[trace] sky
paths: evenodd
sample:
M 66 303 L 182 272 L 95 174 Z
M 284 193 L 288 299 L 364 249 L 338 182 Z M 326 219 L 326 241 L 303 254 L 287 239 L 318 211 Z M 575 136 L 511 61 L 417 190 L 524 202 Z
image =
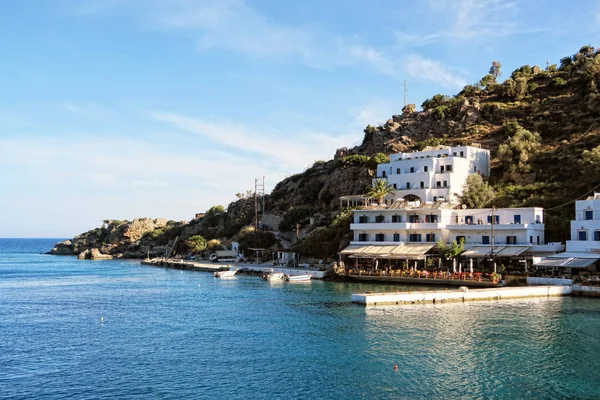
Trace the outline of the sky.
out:
M 337 148 L 359 145 L 366 125 L 383 123 L 404 106 L 403 84 L 407 82 L 408 102 L 418 104 L 437 93 L 454 95 L 486 74 L 494 59 L 502 62 L 503 78 L 522 65 L 551 65 L 587 44 L 600 46 L 600 0 L 561 2 L 553 0 L 400 0 L 288 0 L 0 0 L 0 237 L 71 237 L 101 225 L 103 220 L 147 217 L 186 220 L 218 203 L 226 206 L 264 177 L 267 193 L 283 178 L 303 171 L 316 161 L 332 159 Z

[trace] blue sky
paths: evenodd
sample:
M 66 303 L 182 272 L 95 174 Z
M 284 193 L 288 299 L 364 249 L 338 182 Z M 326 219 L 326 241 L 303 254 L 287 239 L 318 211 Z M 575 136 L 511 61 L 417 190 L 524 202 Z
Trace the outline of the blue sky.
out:
M 239 193 L 253 188 L 255 178 L 265 177 L 267 192 L 284 177 L 304 170 L 315 161 L 331 159 L 338 147 L 360 144 L 366 124 L 377 124 L 402 111 L 404 78 L 408 81 L 408 101 L 418 105 L 435 93 L 456 94 L 465 84 L 477 82 L 488 70 L 493 60 L 501 60 L 505 77 L 521 65 L 555 63 L 585 44 L 600 45 L 600 0 L 582 0 L 575 2 L 500 0 L 436 0 L 424 1 L 370 0 L 306 0 L 299 2 L 271 0 L 25 0 L 0 3 L 0 182 L 0 237 L 70 237 L 100 225 L 103 219 L 130 219 L 143 216 L 186 220 L 216 204 L 227 205 Z

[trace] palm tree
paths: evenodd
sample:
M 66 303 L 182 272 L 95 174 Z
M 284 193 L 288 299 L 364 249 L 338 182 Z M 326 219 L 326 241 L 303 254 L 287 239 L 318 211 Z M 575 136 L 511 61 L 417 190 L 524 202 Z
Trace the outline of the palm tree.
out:
M 373 186 L 368 188 L 367 196 L 371 198 L 377 198 L 380 205 L 383 203 L 383 198 L 388 194 L 394 192 L 394 188 L 388 184 L 387 180 L 383 179 L 379 179 L 375 181 Z

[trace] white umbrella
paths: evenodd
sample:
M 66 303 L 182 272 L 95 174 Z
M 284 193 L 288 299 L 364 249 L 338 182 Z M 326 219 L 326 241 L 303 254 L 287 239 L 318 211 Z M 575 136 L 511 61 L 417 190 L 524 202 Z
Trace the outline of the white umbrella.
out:
M 459 263 L 459 268 L 458 272 L 461 273 L 462 273 L 462 263 Z
M 471 257 L 469 260 L 469 265 L 470 273 L 473 273 L 473 260 Z
M 456 260 L 457 259 L 453 258 L 453 273 L 456 273 Z

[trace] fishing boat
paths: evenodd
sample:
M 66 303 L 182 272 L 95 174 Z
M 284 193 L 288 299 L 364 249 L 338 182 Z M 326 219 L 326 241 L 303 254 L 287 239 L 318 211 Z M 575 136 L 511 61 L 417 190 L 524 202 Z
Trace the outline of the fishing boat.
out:
M 311 275 L 307 274 L 302 274 L 298 275 L 285 275 L 285 280 L 289 282 L 309 282 L 311 279 Z
M 283 281 L 285 276 L 286 275 L 281 272 L 276 272 L 271 268 L 267 268 L 269 269 L 264 269 L 261 278 L 264 280 L 273 282 L 274 281 Z
M 231 269 L 233 270 L 227 270 L 217 271 L 213 273 L 214 277 L 217 278 L 223 278 L 234 277 L 237 271 L 236 269 Z

